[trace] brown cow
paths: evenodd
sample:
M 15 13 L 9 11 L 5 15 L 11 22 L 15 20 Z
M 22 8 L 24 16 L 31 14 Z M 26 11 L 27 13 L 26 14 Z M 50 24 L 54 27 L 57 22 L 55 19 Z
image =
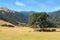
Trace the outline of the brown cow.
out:
M 52 29 L 52 32 L 56 31 L 56 29 Z

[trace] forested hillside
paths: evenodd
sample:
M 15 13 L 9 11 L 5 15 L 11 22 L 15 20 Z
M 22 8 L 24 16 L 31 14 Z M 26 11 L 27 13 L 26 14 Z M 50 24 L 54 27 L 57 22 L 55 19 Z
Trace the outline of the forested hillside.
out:
M 30 14 L 33 14 L 35 12 L 31 11 L 22 11 L 18 12 L 13 10 L 11 10 L 7 8 L 1 7 L 0 10 L 0 19 L 3 20 L 4 20 L 11 23 L 15 25 L 20 25 L 21 23 L 24 24 L 24 23 L 27 24 L 28 23 Z M 50 22 L 56 24 L 59 28 L 60 20 L 60 10 L 52 12 L 46 12 L 49 16 L 47 20 L 50 21 Z
M 28 21 L 28 15 L 32 12 L 19 12 L 11 10 L 7 8 L 0 8 L 0 19 L 7 21 L 15 25 L 17 25 L 21 23 L 27 23 Z
M 57 27 L 60 27 L 60 10 L 57 11 L 51 12 L 48 13 L 50 17 L 48 19 L 49 21 L 54 22 L 55 25 L 56 23 Z

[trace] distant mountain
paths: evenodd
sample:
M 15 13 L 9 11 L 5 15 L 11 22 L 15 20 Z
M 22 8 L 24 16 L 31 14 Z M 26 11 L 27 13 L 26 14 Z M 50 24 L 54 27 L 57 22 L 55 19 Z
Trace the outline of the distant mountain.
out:
M 48 13 L 50 17 L 47 19 L 54 23 L 57 27 L 60 27 L 60 10 L 57 11 Z
M 9 8 L 0 7 L 0 19 L 4 20 L 11 23 L 15 25 L 18 25 L 22 23 L 27 23 L 28 21 L 29 16 L 32 12 L 33 14 L 33 11 L 23 11 L 19 12 L 8 9 Z M 51 16 L 47 19 L 50 20 L 52 22 L 54 22 L 55 21 L 56 23 L 56 20 L 60 20 L 60 10 L 57 11 L 52 12 L 48 12 L 48 15 Z M 57 21 L 59 22 L 60 22 L 60 21 Z
M 50 12 L 48 13 L 50 17 L 49 18 L 50 21 L 52 21 L 56 20 L 60 18 L 60 10 L 52 12 Z
M 21 23 L 27 23 L 28 21 L 29 14 L 33 12 L 28 12 L 24 11 L 20 12 L 14 11 L 7 8 L 1 7 L 0 10 L 0 19 L 7 21 L 15 25 L 17 25 Z

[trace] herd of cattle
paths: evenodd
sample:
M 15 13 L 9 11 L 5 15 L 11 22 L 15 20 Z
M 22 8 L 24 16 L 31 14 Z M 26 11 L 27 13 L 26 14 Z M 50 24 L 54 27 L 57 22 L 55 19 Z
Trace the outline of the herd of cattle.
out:
M 55 32 L 57 30 L 55 28 L 51 29 L 52 28 L 38 28 L 33 31 L 44 32 Z

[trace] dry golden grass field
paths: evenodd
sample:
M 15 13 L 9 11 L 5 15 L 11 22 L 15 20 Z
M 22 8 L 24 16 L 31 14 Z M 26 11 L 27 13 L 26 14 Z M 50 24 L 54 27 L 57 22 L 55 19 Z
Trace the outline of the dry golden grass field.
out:
M 60 32 L 37 32 L 33 32 L 33 29 L 28 27 L 9 27 L 11 28 L 7 27 L 0 27 L 0 40 L 60 40 Z M 58 30 L 56 31 L 60 31 L 60 28 L 55 28 Z

